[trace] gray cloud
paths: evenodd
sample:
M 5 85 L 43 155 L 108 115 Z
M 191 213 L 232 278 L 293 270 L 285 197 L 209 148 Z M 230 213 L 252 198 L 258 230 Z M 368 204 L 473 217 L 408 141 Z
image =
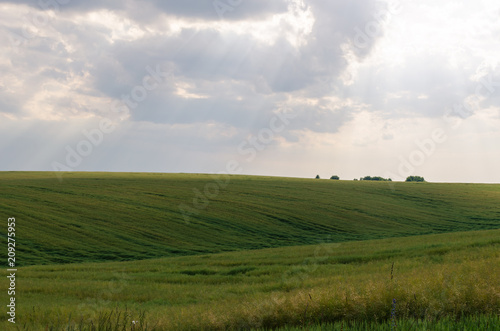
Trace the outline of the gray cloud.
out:
M 69 10 L 73 11 L 86 12 L 99 9 L 105 8 L 111 10 L 117 10 L 125 8 L 130 1 L 130 0 L 121 1 L 119 0 L 108 0 L 104 1 L 92 0 L 59 0 L 49 1 L 27 0 L 0 0 L 0 3 L 10 3 L 19 5 L 22 4 L 27 5 L 35 9 L 40 10 L 46 10 L 65 11 Z
M 466 101 L 478 86 L 477 77 L 491 75 L 493 82 L 500 82 L 500 73 L 491 66 L 482 73 L 476 72 L 484 59 L 477 51 L 482 47 L 473 47 L 456 57 L 468 62 L 466 67 L 449 63 L 451 55 L 437 49 L 406 53 L 404 61 L 398 64 L 389 59 L 373 59 L 379 47 L 388 47 L 380 41 L 393 26 L 378 23 L 377 18 L 386 7 L 383 2 L 372 0 L 333 1 L 313 0 L 305 1 L 263 0 L 220 2 L 234 5 L 221 18 L 211 0 L 158 1 L 63 1 L 54 13 L 48 11 L 48 23 L 37 27 L 38 32 L 18 45 L 10 44 L 9 35 L 23 35 L 23 24 L 35 13 L 44 13 L 38 1 L 0 1 L 12 5 L 12 16 L 21 13 L 29 17 L 9 17 L 4 14 L 0 29 L 0 41 L 6 45 L 0 52 L 0 118 L 20 130 L 1 136 L 12 144 L 1 146 L 2 155 L 15 155 L 17 150 L 26 150 L 1 168 L 29 169 L 24 163 L 46 169 L 51 160 L 64 158 L 66 144 L 76 144 L 81 138 L 81 128 L 72 122 L 90 118 L 117 117 L 111 106 L 142 85 L 149 68 L 159 67 L 172 73 L 133 107 L 129 107 L 131 117 L 121 120 L 119 129 L 82 164 L 81 170 L 128 170 L 109 166 L 105 160 L 120 160 L 130 166 L 129 170 L 161 170 L 143 167 L 140 158 L 168 163 L 171 169 L 190 171 L 188 163 L 204 164 L 211 169 L 218 155 L 231 155 L 240 142 L 266 128 L 278 109 L 288 106 L 297 116 L 282 134 L 287 143 L 293 144 L 311 133 L 317 135 L 337 133 L 342 126 L 353 121 L 361 110 L 381 116 L 393 121 L 405 118 L 435 119 L 443 115 L 447 108 Z M 479 107 L 499 107 L 500 87 L 479 102 Z M 374 24 L 379 24 L 378 34 L 370 36 L 359 46 L 359 31 L 364 32 Z M 397 140 L 397 132 L 384 132 L 367 135 Z M 155 154 L 157 149 L 176 158 L 177 163 Z M 273 28 L 259 33 L 258 27 L 269 23 L 274 16 Z M 344 78 L 351 70 L 353 80 L 347 84 Z M 269 144 L 270 149 L 280 147 L 277 139 Z M 408 44 L 412 43 L 415 36 L 407 34 Z M 30 125 L 20 125 L 27 117 Z M 304 20 L 310 13 L 312 21 Z
M 162 66 L 172 68 L 176 80 L 166 81 L 156 90 L 149 93 L 147 98 L 131 111 L 131 119 L 135 121 L 149 121 L 159 123 L 191 123 L 207 121 L 221 122 L 241 128 L 251 123 L 256 127 L 264 124 L 279 104 L 287 99 L 286 93 L 301 93 L 321 98 L 332 91 L 321 86 L 326 77 L 335 77 L 348 65 L 340 45 L 353 41 L 356 26 L 363 28 L 373 17 L 376 2 L 356 0 L 351 2 L 337 1 L 329 2 L 311 1 L 297 10 L 305 11 L 310 9 L 315 19 L 312 30 L 305 43 L 298 47 L 292 46 L 286 38 L 280 37 L 271 45 L 257 41 L 251 34 L 223 33 L 215 29 L 183 28 L 181 32 L 168 37 L 152 34 L 133 41 L 118 40 L 111 44 L 106 38 L 113 32 L 107 28 L 83 23 L 76 25 L 69 20 L 55 18 L 51 23 L 57 31 L 63 31 L 62 40 L 45 36 L 37 38 L 26 47 L 22 55 L 13 59 L 13 65 L 32 75 L 33 84 L 27 88 L 30 94 L 47 80 L 66 81 L 71 77 L 89 75 L 91 86 L 75 87 L 75 93 L 94 96 L 103 95 L 118 101 L 141 82 L 147 73 L 146 67 Z M 66 4 L 61 2 L 60 10 L 81 13 L 103 8 L 121 13 L 125 17 L 133 18 L 135 14 L 145 12 L 150 19 L 162 12 L 182 18 L 216 19 L 212 1 L 151 1 L 140 4 L 130 1 L 71 1 Z M 285 12 L 288 2 L 244 1 L 226 16 L 232 21 Z M 319 131 L 336 130 L 348 116 L 324 117 L 332 112 L 312 107 L 296 110 L 304 114 L 300 122 L 301 127 Z M 188 82 L 191 87 L 190 93 L 206 96 L 198 99 L 183 98 L 176 94 L 176 83 Z M 103 113 L 90 105 L 81 107 L 87 112 Z M 68 100 L 54 101 L 55 106 L 68 107 Z M 37 2 L 21 1 L 34 8 L 40 8 Z M 337 89 L 342 89 L 341 82 L 334 79 Z M 284 24 L 281 29 L 292 28 Z M 368 46 L 363 52 L 370 51 Z
M 363 25 L 370 17 L 370 11 L 358 3 L 344 6 L 339 2 L 328 7 L 319 2 L 311 4 L 317 17 L 311 34 L 306 43 L 298 48 L 294 47 L 285 38 L 279 38 L 271 45 L 262 44 L 250 35 L 224 34 L 214 29 L 183 29 L 181 33 L 167 38 L 153 35 L 129 42 L 121 40 L 111 44 L 104 37 L 111 32 L 104 29 L 96 30 L 89 26 L 72 26 L 68 21 L 54 22 L 57 28 L 66 31 L 65 40 L 79 51 L 70 54 L 55 40 L 46 42 L 46 53 L 51 60 L 43 61 L 59 70 L 46 69 L 41 78 L 64 79 L 64 73 L 73 75 L 88 72 L 94 93 L 90 90 L 80 92 L 105 95 L 117 100 L 137 86 L 147 73 L 145 68 L 159 66 L 172 68 L 176 81 L 166 81 L 156 90 L 149 93 L 147 98 L 132 110 L 132 120 L 162 123 L 191 123 L 209 121 L 225 123 L 241 128 L 250 124 L 258 128 L 266 123 L 279 103 L 286 99 L 286 93 L 311 90 L 321 99 L 322 93 L 318 93 L 318 82 L 325 76 L 334 77 L 347 65 L 339 45 L 352 38 L 354 25 Z M 323 131 L 327 128 L 335 131 L 347 117 L 336 117 L 333 125 L 317 117 L 325 113 L 309 107 L 307 111 L 299 110 L 305 114 L 299 123 L 302 128 Z M 207 98 L 188 99 L 175 95 L 175 85 L 178 81 L 187 82 L 193 86 L 191 93 L 203 95 Z M 348 27 L 342 26 L 343 17 L 362 8 L 364 14 L 354 15 L 357 20 L 351 20 Z M 26 55 L 40 50 L 33 47 L 27 49 Z M 92 111 L 92 107 L 86 107 L 86 111 Z M 331 16 L 342 18 L 336 21 Z M 332 92 L 326 89 L 323 95 Z M 59 52 L 52 51 L 59 46 Z M 66 63 L 68 58 L 72 60 L 70 64 Z M 26 58 L 20 60 L 29 63 Z M 68 105 L 67 101 L 60 104 Z
M 127 17 L 142 22 L 150 22 L 156 15 L 163 14 L 182 18 L 206 20 L 210 21 L 223 19 L 228 20 L 259 19 L 263 19 L 270 15 L 286 12 L 288 4 L 287 0 L 275 0 L 271 1 L 263 0 L 242 1 L 212 0 L 150 0 L 152 1 L 114 0 L 99 1 L 97 0 L 62 0 L 46 1 L 24 0 L 15 1 L 13 0 L 2 0 L 0 3 L 24 4 L 38 10 L 52 10 L 77 13 L 87 12 L 104 9 L 118 12 Z
M 360 102 L 367 103 L 375 109 L 383 111 L 391 118 L 420 116 L 431 117 L 442 117 L 445 113 L 446 109 L 457 103 L 462 103 L 467 95 L 474 89 L 475 83 L 470 80 L 470 76 L 474 73 L 464 69 L 458 70 L 446 64 L 446 58 L 439 56 L 418 54 L 406 58 L 404 64 L 393 66 L 375 68 L 368 68 L 359 73 L 360 79 L 347 89 L 347 95 L 353 96 Z
M 287 8 L 287 1 L 283 0 L 271 1 L 266 0 L 240 1 L 228 1 L 222 0 L 218 1 L 208 0 L 187 0 L 183 1 L 169 0 L 166 1 L 156 0 L 152 2 L 154 7 L 167 14 L 180 17 L 193 18 L 198 18 L 206 20 L 216 20 L 221 19 L 220 13 L 223 19 L 232 20 L 238 20 L 251 18 L 254 19 L 262 19 L 270 15 L 286 12 Z

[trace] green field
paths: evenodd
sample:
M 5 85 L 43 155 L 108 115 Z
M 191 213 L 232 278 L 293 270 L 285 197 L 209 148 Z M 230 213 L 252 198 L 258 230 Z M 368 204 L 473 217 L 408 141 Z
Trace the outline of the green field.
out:
M 127 324 L 145 314 L 144 323 L 149 329 L 166 330 L 218 330 L 310 325 L 343 321 L 378 321 L 383 327 L 390 324 L 392 299 L 396 299 L 396 318 L 406 320 L 420 320 L 429 323 L 445 318 L 454 320 L 473 315 L 496 316 L 500 313 L 500 230 L 420 236 L 411 238 L 394 238 L 368 241 L 293 247 L 125 262 L 90 263 L 24 267 L 19 270 L 20 305 L 18 320 L 26 323 L 26 329 L 41 330 L 48 326 L 63 330 L 80 325 L 97 324 L 111 314 L 113 325 Z M 123 317 L 125 313 L 130 316 L 124 322 Z
M 312 244 L 325 241 L 340 242 L 461 231 L 491 229 L 500 228 L 500 185 L 362 182 L 241 176 L 215 178 L 209 175 L 133 174 L 72 173 L 64 175 L 62 183 L 51 173 L 0 173 L 0 211 L 3 217 L 15 217 L 19 220 L 17 234 L 23 245 L 19 247 L 19 265 L 31 265 L 96 261 L 136 260 L 169 256 L 215 253 L 219 252 Z M 192 205 L 197 193 L 207 191 L 211 197 L 206 204 Z M 186 221 L 178 206 L 184 204 L 189 217 Z
M 243 176 L 220 177 L 180 174 L 68 173 L 60 181 L 51 173 L 0 173 L 0 213 L 4 219 L 15 216 L 18 266 L 17 323 L 14 328 L 3 313 L 0 318 L 3 329 L 36 330 L 203 330 L 291 328 L 315 330 L 428 330 L 468 329 L 500 330 L 500 185 L 364 182 Z M 188 212 L 183 215 L 179 210 L 179 204 Z M 7 233 L 5 221 L 1 232 Z M 7 247 L 4 233 L 1 241 Z

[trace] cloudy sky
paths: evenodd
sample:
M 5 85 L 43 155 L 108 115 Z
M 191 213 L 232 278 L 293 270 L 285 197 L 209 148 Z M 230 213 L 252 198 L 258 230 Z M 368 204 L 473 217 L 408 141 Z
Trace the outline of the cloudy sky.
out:
M 219 172 L 306 177 L 339 175 L 343 180 L 368 175 L 390 177 L 397 181 L 414 174 L 436 182 L 500 182 L 500 5 L 497 0 L 460 1 L 284 0 L 85 0 L 0 1 L 0 170 L 183 172 L 215 173 Z

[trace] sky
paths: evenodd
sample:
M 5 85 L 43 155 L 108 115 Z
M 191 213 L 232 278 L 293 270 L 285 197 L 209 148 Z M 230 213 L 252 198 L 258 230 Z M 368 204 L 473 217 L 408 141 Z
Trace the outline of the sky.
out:
M 500 3 L 495 0 L 462 1 L 284 0 L 104 0 L 0 1 L 0 171 L 52 171 L 59 177 L 62 171 L 86 171 L 224 173 L 314 178 L 318 173 L 323 179 L 335 175 L 348 180 L 368 175 L 403 180 L 410 175 L 424 176 L 427 181 L 500 183 Z

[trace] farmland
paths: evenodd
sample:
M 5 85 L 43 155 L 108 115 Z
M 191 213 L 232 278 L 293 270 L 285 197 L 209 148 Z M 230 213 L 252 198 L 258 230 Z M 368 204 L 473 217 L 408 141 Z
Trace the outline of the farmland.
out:
M 34 330 L 44 329 L 47 325 L 61 330 L 97 322 L 102 314 L 115 314 L 112 325 L 122 325 L 124 313 L 130 315 L 128 321 L 144 318 L 143 326 L 149 330 L 216 330 L 289 326 L 301 326 L 342 321 L 370 321 L 390 325 L 392 299 L 396 299 L 396 318 L 404 320 L 416 320 L 435 321 L 445 317 L 453 319 L 479 314 L 497 317 L 500 311 L 500 230 L 488 230 L 422 236 L 353 242 L 291 247 L 125 262 L 90 263 L 24 267 L 19 270 L 22 304 L 19 309 L 18 319 Z M 119 313 L 123 315 L 119 323 L 113 322 Z
M 19 302 L 17 314 L 18 330 L 84 330 L 108 326 L 139 330 L 202 330 L 290 328 L 319 328 L 322 324 L 338 330 L 361 329 L 351 325 L 368 325 L 365 329 L 386 328 L 392 325 L 413 325 L 457 323 L 492 328 L 500 313 L 500 186 L 474 184 L 384 183 L 245 176 L 215 177 L 208 175 L 176 174 L 68 173 L 61 182 L 50 173 L 0 173 L 0 214 L 16 218 Z M 10 327 L 4 313 L 0 323 Z M 187 206 L 184 215 L 178 205 Z
M 320 242 L 342 242 L 460 231 L 495 229 L 500 227 L 500 185 L 361 182 L 244 176 L 218 177 L 207 175 L 175 174 L 67 173 L 60 182 L 53 173 L 0 173 L 0 212 L 6 217 L 17 217 L 17 234 L 23 244 L 19 249 L 19 265 L 137 260 L 173 256 L 215 253 L 230 251 L 313 244 Z

